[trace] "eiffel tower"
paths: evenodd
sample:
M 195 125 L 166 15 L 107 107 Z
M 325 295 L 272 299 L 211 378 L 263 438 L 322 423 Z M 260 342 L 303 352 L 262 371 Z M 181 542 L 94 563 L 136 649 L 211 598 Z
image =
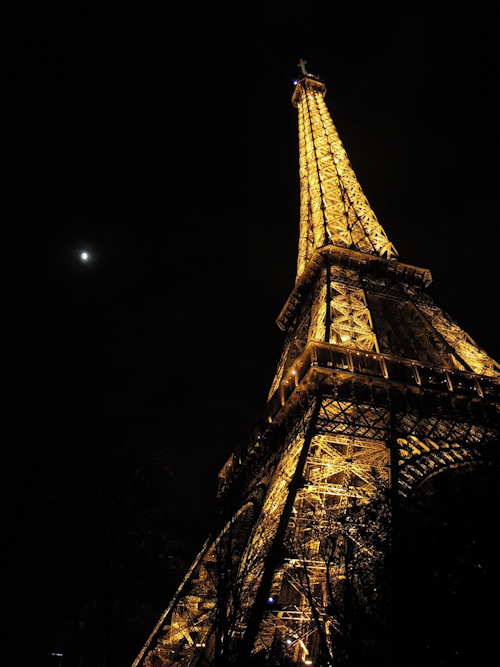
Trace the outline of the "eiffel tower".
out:
M 326 86 L 320 78 L 307 72 L 303 59 L 291 101 L 298 111 L 300 172 L 300 228 L 296 283 L 276 321 L 286 338 L 261 425 L 247 450 L 232 454 L 219 473 L 220 518 L 132 666 L 238 664 L 254 664 L 251 657 L 280 655 L 273 664 L 335 664 L 336 640 L 346 622 L 346 581 L 352 574 L 352 565 L 380 561 L 383 544 L 375 547 L 367 532 L 367 510 L 388 495 L 392 502 L 411 502 L 414 493 L 429 478 L 448 469 L 488 462 L 498 441 L 499 365 L 425 292 L 432 280 L 430 270 L 402 263 L 363 193 L 325 103 Z

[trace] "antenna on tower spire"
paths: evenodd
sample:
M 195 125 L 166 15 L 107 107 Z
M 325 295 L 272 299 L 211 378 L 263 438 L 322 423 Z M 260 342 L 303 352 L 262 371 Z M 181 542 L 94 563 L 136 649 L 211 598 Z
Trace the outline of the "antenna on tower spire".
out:
M 297 64 L 298 69 L 299 67 L 300 73 L 299 80 L 302 80 L 304 78 L 313 79 L 321 82 L 321 78 L 318 76 L 307 71 L 306 66 L 308 61 L 302 58 L 301 58 Z M 298 81 L 293 82 L 298 84 Z
M 301 71 L 304 76 L 308 76 L 308 72 L 306 70 L 305 65 L 307 64 L 307 60 L 305 60 L 301 58 L 299 61 L 299 63 L 297 65 Z

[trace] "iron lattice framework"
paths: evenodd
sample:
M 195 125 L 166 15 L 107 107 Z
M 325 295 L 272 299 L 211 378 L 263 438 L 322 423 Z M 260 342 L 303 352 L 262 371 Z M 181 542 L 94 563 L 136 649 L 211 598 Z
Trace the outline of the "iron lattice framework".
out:
M 328 244 L 354 248 L 366 253 L 395 258 L 397 253 L 374 214 L 358 182 L 324 101 L 325 85 L 314 77 L 306 76 L 297 85 L 291 101 L 298 107 L 299 128 L 300 184 L 301 191 L 300 230 L 297 275 L 301 275 L 315 250 Z
M 491 461 L 498 441 L 499 367 L 425 292 L 431 281 L 430 271 L 401 263 L 362 192 L 324 102 L 325 85 L 307 72 L 296 85 L 292 100 L 298 109 L 301 200 L 297 283 L 276 321 L 287 337 L 269 396 L 265 421 L 247 452 L 232 455 L 220 472 L 220 519 L 133 665 L 211 665 L 224 658 L 225 664 L 242 664 L 242 655 L 280 650 L 298 664 L 330 664 L 334 658 L 336 633 L 342 624 L 342 581 L 349 575 L 347 556 L 358 551 L 364 559 L 377 560 L 376 548 L 366 535 L 356 533 L 352 519 L 388 491 L 406 500 L 424 480 L 447 468 Z

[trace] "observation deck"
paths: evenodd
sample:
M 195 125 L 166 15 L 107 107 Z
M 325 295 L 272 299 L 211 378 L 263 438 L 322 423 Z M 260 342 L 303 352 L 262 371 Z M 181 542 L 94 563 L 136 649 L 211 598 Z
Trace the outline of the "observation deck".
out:
M 419 361 L 400 358 L 392 355 L 353 349 L 333 344 L 311 342 L 287 372 L 282 381 L 268 402 L 266 408 L 266 417 L 269 424 L 280 420 L 282 411 L 286 408 L 294 393 L 308 391 L 330 380 L 340 382 L 348 380 L 363 384 L 393 385 L 418 392 L 426 389 L 464 396 L 473 399 L 497 402 L 500 383 L 488 377 L 447 368 L 426 365 Z

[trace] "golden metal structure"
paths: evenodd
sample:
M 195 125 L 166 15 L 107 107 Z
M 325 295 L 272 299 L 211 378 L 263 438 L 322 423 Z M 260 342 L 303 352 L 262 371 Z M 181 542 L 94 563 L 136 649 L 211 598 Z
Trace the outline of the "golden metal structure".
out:
M 325 85 L 316 78 L 306 74 L 297 84 L 292 99 L 293 104 L 298 108 L 299 125 L 300 187 L 301 202 L 300 209 L 300 231 L 297 276 L 300 276 L 314 250 L 330 243 L 390 258 L 397 256 L 396 250 L 385 234 L 366 198 L 355 175 L 324 101 Z
M 500 368 L 425 292 L 432 279 L 428 270 L 398 262 L 395 251 L 365 198 L 324 103 L 325 84 L 305 70 L 305 61 L 301 61 L 302 76 L 291 98 L 298 110 L 301 202 L 297 281 L 276 322 L 286 335 L 283 353 L 269 394 L 266 417 L 248 451 L 232 454 L 219 474 L 220 519 L 133 666 L 215 664 L 223 657 L 226 664 L 241 664 L 247 654 L 279 650 L 297 664 L 333 664 L 336 649 L 335 638 L 342 625 L 342 582 L 348 577 L 347 554 L 358 553 L 364 562 L 376 562 L 380 555 L 369 539 L 355 528 L 354 518 L 364 508 L 373 507 L 389 488 L 408 501 L 421 482 L 446 469 L 487 461 L 499 436 L 498 417 Z

